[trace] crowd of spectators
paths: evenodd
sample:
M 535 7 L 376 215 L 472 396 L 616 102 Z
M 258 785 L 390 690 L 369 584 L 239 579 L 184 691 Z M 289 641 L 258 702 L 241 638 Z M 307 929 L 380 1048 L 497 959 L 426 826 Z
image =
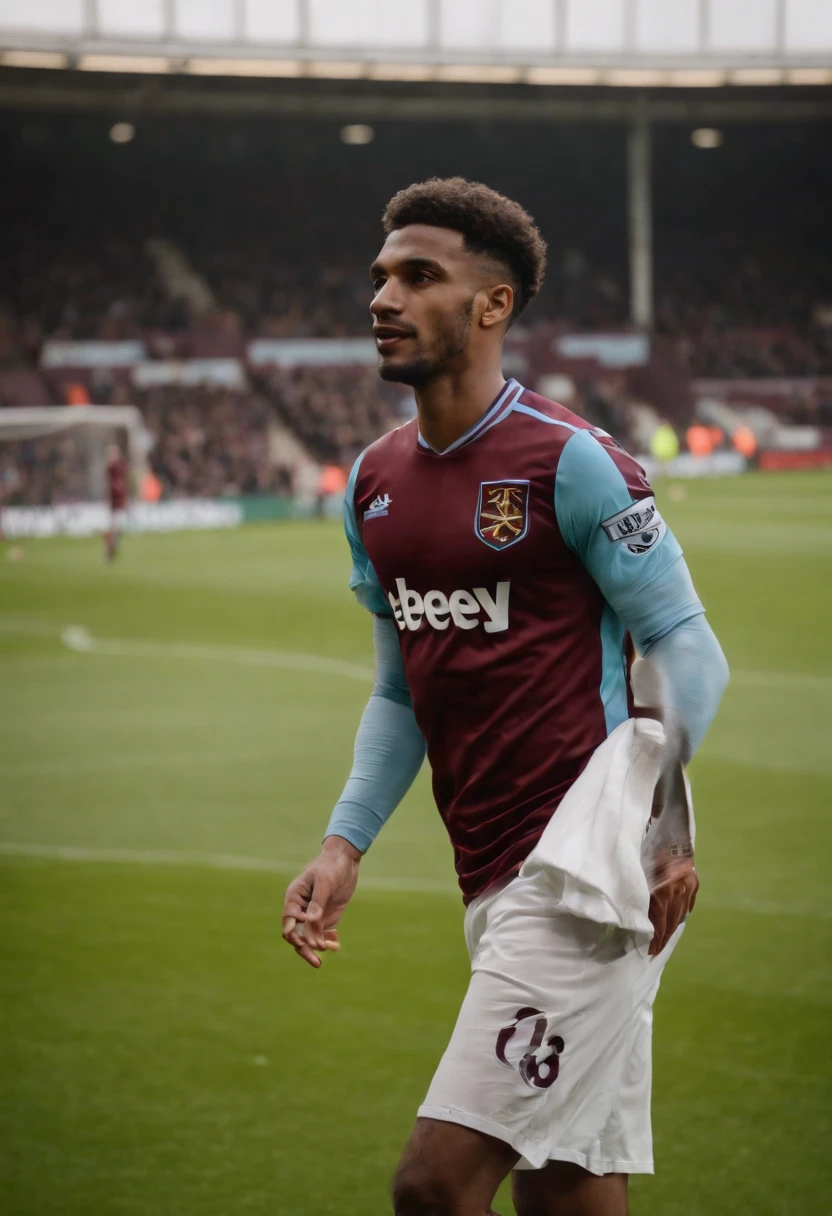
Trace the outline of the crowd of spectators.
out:
M 150 443 L 149 464 L 166 497 L 213 497 L 292 492 L 292 471 L 273 459 L 270 433 L 273 411 L 266 399 L 251 393 L 236 393 L 210 387 L 184 388 L 166 386 L 135 394 L 134 399 L 142 412 Z
M 69 433 L 57 438 L 51 437 L 32 440 L 20 440 L 0 443 L 0 509 L 4 505 L 39 506 L 46 504 L 58 505 L 88 498 L 89 468 L 82 449 L 75 437 Z
M 46 338 L 118 340 L 139 337 L 153 327 L 176 332 L 188 327 L 190 318 L 182 302 L 169 298 L 141 244 L 113 237 L 104 237 L 94 246 L 45 240 L 42 234 L 27 234 L 23 228 L 11 246 L 4 246 L 0 269 L 0 362 L 15 358 L 27 361 L 36 359 L 41 344 Z
M 832 327 L 817 326 L 801 333 L 792 327 L 758 329 L 740 328 L 726 328 L 706 323 L 696 335 L 686 334 L 676 337 L 673 347 L 676 356 L 686 373 L 693 379 L 724 379 L 774 377 L 807 377 L 832 375 Z
M 832 429 L 832 388 L 823 383 L 804 391 L 796 391 L 791 394 L 785 410 L 790 420 L 799 425 Z
M 676 358 L 691 378 L 815 377 L 832 375 L 832 264 L 819 255 L 803 259 L 773 251 L 765 255 L 747 255 L 734 262 L 715 255 L 694 260 L 677 256 L 657 275 L 656 333 L 672 342 Z
M 622 375 L 608 375 L 597 380 L 587 381 L 577 384 L 574 396 L 569 402 L 569 408 L 609 434 L 628 450 L 633 451 L 639 450 L 635 437 L 633 407 L 633 401 L 626 384 L 626 378 Z
M 241 236 L 235 248 L 215 248 L 193 256 L 194 266 L 208 285 L 216 307 L 198 317 L 184 300 L 169 297 L 143 244 L 107 236 L 94 248 L 41 240 L 18 238 L 0 260 L 0 368 L 36 364 L 41 344 L 48 337 L 74 339 L 121 339 L 162 332 L 212 334 L 239 339 L 368 336 L 370 288 L 365 267 L 353 261 L 267 255 Z M 832 265 L 825 259 L 772 251 L 732 259 L 717 247 L 697 255 L 657 255 L 655 333 L 668 342 L 685 373 L 696 378 L 832 375 Z M 582 330 L 613 329 L 627 324 L 628 293 L 623 272 L 595 266 L 575 248 L 552 256 L 542 294 L 519 324 L 531 328 L 551 323 Z
M 262 248 L 241 246 L 233 251 L 215 251 L 205 255 L 200 266 L 215 295 L 219 309 L 231 311 L 238 317 L 241 331 L 249 337 L 285 338 L 367 336 L 369 329 L 370 286 L 366 266 L 351 264 L 346 260 L 334 265 L 305 264 L 300 260 L 287 261 L 285 256 L 264 257 Z
M 374 369 L 365 367 L 349 369 L 298 367 L 291 369 L 273 369 L 265 375 L 263 384 L 280 418 L 297 436 L 320 462 L 349 466 L 366 446 L 392 427 L 400 424 L 413 413 L 413 398 L 398 386 L 389 386 L 380 381 Z
M 217 333 L 241 343 L 248 337 L 283 338 L 368 336 L 370 287 L 363 267 L 348 263 L 316 273 L 314 265 L 257 258 L 254 249 L 216 250 L 195 268 L 204 276 L 217 307 L 197 319 L 185 302 L 170 298 L 143 248 L 108 237 L 96 248 L 24 241 L 0 270 L 0 369 L 36 369 L 44 339 L 120 339 L 163 334 Z M 289 427 L 317 461 L 347 467 L 368 443 L 412 414 L 412 395 L 398 386 L 385 385 L 370 368 L 275 367 L 257 374 L 256 392 L 235 392 L 209 387 L 163 387 L 138 392 L 99 368 L 87 386 L 96 404 L 134 403 L 142 409 L 151 444 L 148 461 L 166 496 L 209 497 L 291 492 L 291 472 L 272 455 L 271 430 L 276 422 Z M 661 260 L 657 264 L 656 334 L 687 377 L 708 379 L 832 377 L 832 277 L 819 260 L 799 262 L 777 252 L 737 261 L 717 258 Z M 595 268 L 575 251 L 552 260 L 548 284 L 520 325 L 530 329 L 551 322 L 584 330 L 614 329 L 626 324 L 627 294 L 620 277 Z M 71 501 L 87 494 L 85 462 L 72 437 L 1 446 L 0 491 L 6 500 L 26 504 Z M 632 440 L 632 404 L 625 390 L 608 379 L 578 384 L 572 407 L 628 445 Z M 825 423 L 828 403 L 813 401 L 800 416 Z

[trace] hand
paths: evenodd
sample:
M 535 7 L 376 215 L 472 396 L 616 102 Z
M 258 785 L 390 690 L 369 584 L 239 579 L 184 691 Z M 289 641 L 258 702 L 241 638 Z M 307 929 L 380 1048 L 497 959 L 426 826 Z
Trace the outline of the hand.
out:
M 678 927 L 693 908 L 699 887 L 699 879 L 696 872 L 692 852 L 686 856 L 675 856 L 668 852 L 656 869 L 656 883 L 650 894 L 649 917 L 654 929 L 654 935 L 649 950 L 649 955 L 657 955 L 663 950 Z
M 284 903 L 282 926 L 282 936 L 308 964 L 315 968 L 321 967 L 321 952 L 340 949 L 340 945 L 335 927 L 356 888 L 361 852 L 342 837 L 330 836 L 325 839 L 321 852 L 288 887 Z

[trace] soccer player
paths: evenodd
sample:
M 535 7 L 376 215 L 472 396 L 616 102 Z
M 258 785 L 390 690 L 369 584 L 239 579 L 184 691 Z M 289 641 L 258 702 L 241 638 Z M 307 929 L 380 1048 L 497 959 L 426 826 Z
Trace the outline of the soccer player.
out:
M 338 944 L 336 926 L 356 887 L 361 859 L 413 781 L 428 749 L 435 798 L 451 839 L 466 910 L 465 929 L 472 965 L 470 987 L 393 1182 L 393 1203 L 398 1216 L 486 1216 L 499 1185 L 510 1172 L 519 1216 L 625 1216 L 628 1174 L 651 1172 L 650 1081 L 652 1006 L 661 973 L 698 889 L 681 770 L 705 735 L 728 677 L 724 657 L 703 614 L 679 546 L 661 518 L 642 470 L 606 433 L 501 374 L 504 334 L 541 286 L 546 245 L 522 206 L 483 186 L 456 178 L 415 184 L 392 198 L 384 213 L 385 242 L 371 270 L 373 318 L 381 378 L 414 386 L 418 417 L 371 444 L 355 464 L 346 494 L 345 521 L 353 562 L 350 586 L 373 617 L 377 681 L 358 730 L 353 770 L 329 823 L 321 853 L 288 888 L 284 909 L 283 936 L 311 967 Z M 524 866 L 571 788 L 614 731 L 635 729 L 627 656 L 629 634 L 663 692 L 665 765 L 656 812 L 667 847 L 649 898 L 641 866 L 647 936 L 639 949 L 633 933 L 565 911 L 545 874 Z
M 128 497 L 128 481 L 129 473 L 128 464 L 117 443 L 108 445 L 106 467 L 110 513 L 110 527 L 104 538 L 106 560 L 111 563 L 118 554 Z

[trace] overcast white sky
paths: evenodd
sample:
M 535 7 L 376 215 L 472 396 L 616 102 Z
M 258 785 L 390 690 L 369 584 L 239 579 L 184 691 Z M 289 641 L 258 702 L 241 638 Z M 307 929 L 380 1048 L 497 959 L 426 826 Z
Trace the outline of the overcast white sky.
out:
M 555 0 L 440 0 L 440 40 L 443 51 L 487 51 L 494 48 L 542 54 L 555 48 Z M 324 47 L 383 47 L 420 50 L 428 43 L 428 0 L 309 0 L 309 24 L 313 42 Z M 710 45 L 714 52 L 771 52 L 776 42 L 778 0 L 712 0 L 710 7 Z M 643 53 L 680 54 L 697 50 L 700 0 L 635 0 L 637 49 Z M 581 53 L 623 51 L 625 0 L 567 0 L 566 50 Z M 83 0 L 0 0 L 0 31 L 77 36 L 83 34 L 86 6 Z M 95 0 L 100 30 L 104 37 L 155 39 L 164 32 L 164 0 Z M 787 51 L 797 54 L 816 54 L 832 50 L 832 0 L 786 0 L 785 34 Z M 235 39 L 236 0 L 175 0 L 175 38 L 227 42 Z M 254 44 L 293 42 L 299 33 L 298 0 L 244 0 L 244 37 Z

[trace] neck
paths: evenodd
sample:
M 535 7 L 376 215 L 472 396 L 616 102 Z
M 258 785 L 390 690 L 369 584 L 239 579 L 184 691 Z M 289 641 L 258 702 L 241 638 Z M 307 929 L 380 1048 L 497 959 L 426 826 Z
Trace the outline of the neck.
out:
M 434 451 L 441 453 L 449 447 L 477 422 L 501 391 L 505 381 L 501 366 L 501 352 L 497 352 L 495 358 L 487 363 L 444 374 L 415 388 L 419 429 L 422 436 Z

